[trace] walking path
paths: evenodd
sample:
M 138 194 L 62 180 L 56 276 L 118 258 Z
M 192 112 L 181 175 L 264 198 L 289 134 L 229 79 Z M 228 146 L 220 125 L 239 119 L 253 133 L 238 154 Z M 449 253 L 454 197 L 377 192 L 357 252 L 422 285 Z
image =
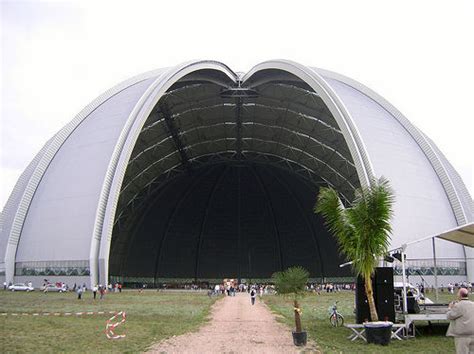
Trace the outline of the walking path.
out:
M 265 305 L 257 299 L 255 306 L 251 305 L 250 296 L 245 293 L 237 293 L 235 297 L 227 296 L 223 299 L 216 302 L 212 309 L 210 322 L 205 325 L 197 332 L 174 337 L 156 344 L 149 351 L 153 353 L 299 353 L 304 350 L 314 352 L 314 346 L 309 343 L 307 347 L 299 349 L 294 346 L 290 328 L 276 321 L 275 317 Z

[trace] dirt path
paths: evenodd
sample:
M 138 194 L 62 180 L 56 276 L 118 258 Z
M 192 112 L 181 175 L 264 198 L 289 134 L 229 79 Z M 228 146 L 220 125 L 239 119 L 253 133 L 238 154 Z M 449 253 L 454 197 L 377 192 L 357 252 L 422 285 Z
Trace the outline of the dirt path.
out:
M 291 332 L 289 328 L 277 322 L 274 316 L 266 306 L 257 299 L 256 304 L 252 307 L 249 294 L 242 293 L 232 297 L 226 297 L 215 304 L 212 309 L 210 322 L 202 327 L 198 332 L 177 336 L 156 344 L 151 348 L 149 352 L 160 353 L 299 353 L 303 350 L 313 352 L 313 347 L 309 342 L 307 347 L 299 350 L 293 345 Z

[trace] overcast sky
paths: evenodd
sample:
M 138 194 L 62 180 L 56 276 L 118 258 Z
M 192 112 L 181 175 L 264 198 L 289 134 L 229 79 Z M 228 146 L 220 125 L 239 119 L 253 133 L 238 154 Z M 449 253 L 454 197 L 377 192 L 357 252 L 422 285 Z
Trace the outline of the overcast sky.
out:
M 214 59 L 226 63 L 235 71 L 246 71 L 259 62 L 271 59 L 282 58 L 338 72 L 360 81 L 386 98 L 417 126 L 435 141 L 461 175 L 472 195 L 474 191 L 474 156 L 472 103 L 474 99 L 474 1 L 422 1 L 334 1 L 152 1 L 107 2 L 69 1 L 1 1 L 1 33 L 0 210 L 5 203 L 19 175 L 46 141 L 98 95 L 117 83 L 142 72 L 194 59 Z

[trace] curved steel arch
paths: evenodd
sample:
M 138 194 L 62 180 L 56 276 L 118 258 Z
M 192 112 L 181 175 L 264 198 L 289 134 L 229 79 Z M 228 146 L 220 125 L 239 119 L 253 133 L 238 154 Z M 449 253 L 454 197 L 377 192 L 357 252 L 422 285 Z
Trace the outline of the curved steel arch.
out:
M 140 133 L 148 117 L 164 93 L 175 83 L 187 75 L 199 70 L 207 69 L 222 73 L 228 77 L 231 82 L 237 82 L 237 75 L 227 66 L 217 61 L 192 61 L 178 66 L 170 70 L 166 74 L 159 78 L 150 86 L 132 111 L 113 152 L 100 197 L 90 251 L 90 265 L 91 281 L 96 284 L 99 280 L 99 268 L 100 270 L 100 279 L 106 282 L 108 278 L 108 266 L 111 239 L 113 230 L 114 219 L 123 180 L 128 162 Z
M 251 79 L 256 73 L 266 70 L 280 70 L 294 75 L 307 84 L 316 92 L 317 92 L 330 111 L 340 128 L 354 160 L 361 184 L 365 186 L 369 185 L 372 178 L 374 177 L 373 172 L 373 168 L 359 132 L 349 112 L 340 98 L 337 94 L 324 79 L 321 75 L 305 66 L 288 60 L 274 60 L 264 62 L 255 66 L 241 79 L 244 84 Z M 272 80 L 268 78 L 267 82 Z
M 272 140 L 268 140 L 256 138 L 243 138 L 242 141 L 255 141 L 270 145 L 277 145 L 282 146 L 290 150 L 296 151 L 301 154 L 306 155 L 309 159 L 313 159 L 322 164 L 340 178 L 347 182 L 347 184 L 353 189 L 357 188 L 346 177 L 327 163 L 316 156 L 312 155 L 305 151 L 301 149 L 281 142 L 277 142 Z M 125 190 L 128 186 L 133 184 L 134 180 L 139 178 L 156 165 L 168 159 L 173 155 L 179 154 L 176 150 L 160 158 L 149 164 L 146 168 L 142 170 L 131 180 L 129 182 L 122 190 Z M 233 141 L 237 139 L 233 138 L 221 138 L 217 139 L 203 140 L 193 144 L 187 145 L 187 149 L 191 149 L 197 146 L 206 144 L 210 144 L 222 141 Z
M 324 143 L 306 133 L 290 129 L 283 126 L 271 125 L 264 125 L 264 124 L 252 121 L 247 121 L 242 123 L 243 126 L 249 125 L 251 126 L 255 125 L 276 130 L 283 130 L 288 133 L 295 135 L 301 138 L 307 139 L 339 156 L 339 158 L 352 167 L 355 167 L 354 163 L 348 159 L 331 146 Z M 200 125 L 180 132 L 180 136 L 184 136 L 188 133 L 195 131 L 208 129 L 224 125 L 236 125 L 236 121 L 226 121 L 207 125 Z M 172 136 L 168 136 L 156 143 L 148 146 L 142 150 L 129 161 L 129 166 L 137 160 L 147 152 L 154 149 L 158 146 L 167 141 L 172 141 Z M 140 178 L 141 175 L 146 173 L 147 169 L 151 167 L 151 165 L 145 169 L 128 181 L 126 185 L 122 187 L 121 192 L 127 189 L 130 184 L 131 186 L 136 179 Z M 173 152 L 165 156 L 158 160 L 155 160 L 152 164 L 158 163 L 162 160 L 166 160 L 170 156 L 177 153 L 174 150 Z M 192 147 L 196 146 L 197 144 L 184 146 L 188 150 L 192 150 Z M 234 138 L 224 138 L 212 141 L 217 141 L 224 139 L 227 140 L 234 140 Z M 246 138 L 247 140 L 258 139 L 253 137 L 249 138 Z M 212 140 L 208 140 L 206 141 L 201 141 L 198 143 L 204 143 Z
M 269 105 L 248 103 L 243 105 L 243 107 L 256 107 L 271 110 L 283 110 L 301 118 L 308 119 L 322 125 L 324 127 L 330 129 L 338 134 L 342 134 L 342 132 L 335 127 L 316 117 L 311 116 L 307 114 L 288 109 L 284 107 L 268 106 Z M 210 109 L 210 108 L 230 106 L 235 107 L 235 104 L 220 104 L 216 105 L 203 107 L 198 107 L 191 109 L 194 111 L 200 111 Z M 134 156 L 133 160 L 142 153 L 149 150 L 167 140 L 172 140 L 171 136 L 167 135 L 165 138 L 141 151 L 140 153 Z M 164 122 L 164 119 L 158 119 L 143 128 L 141 133 L 147 132 L 148 130 L 152 129 L 159 124 Z M 194 126 L 187 130 L 180 131 L 180 135 L 184 135 L 188 132 L 194 129 L 199 129 L 203 126 Z M 227 122 L 222 122 L 216 123 L 212 125 L 207 125 L 207 127 L 216 126 L 223 124 L 236 124 L 235 121 L 231 121 Z M 182 112 L 171 115 L 171 118 L 180 116 Z M 244 125 L 250 123 L 248 120 L 242 123 Z M 193 117 L 189 119 L 193 119 Z
M 259 103 L 244 103 L 241 107 L 255 107 L 264 109 L 272 111 L 284 111 L 285 114 L 290 113 L 296 116 L 316 122 L 322 125 L 326 128 L 330 129 L 338 133 L 343 134 L 337 127 L 335 127 L 321 119 L 311 115 L 291 109 L 287 107 L 283 107 L 275 105 L 270 105 Z M 171 114 L 170 118 L 174 119 L 182 117 L 190 113 L 201 112 L 218 108 L 230 107 L 235 108 L 237 104 L 229 102 L 222 103 L 217 103 L 213 105 L 191 107 L 191 108 Z M 144 132 L 145 131 L 151 128 L 148 127 L 155 126 L 157 123 L 162 121 L 162 119 L 155 121 L 148 126 L 144 128 Z M 281 103 L 280 100 L 270 98 L 265 96 L 264 99 L 270 101 Z M 294 104 L 290 101 L 284 101 L 290 104 Z M 312 109 L 309 107 L 304 107 L 310 110 Z
M 127 126 L 123 131 L 113 155 L 106 179 L 103 186 L 96 219 L 94 234 L 91 245 L 90 265 L 91 271 L 91 280 L 96 283 L 99 279 L 99 267 L 100 269 L 100 279 L 106 281 L 108 277 L 108 262 L 115 215 L 121 188 L 126 169 L 134 146 L 147 119 L 161 97 L 173 84 L 186 75 L 203 68 L 219 70 L 228 74 L 229 78 L 236 82 L 238 76 L 224 65 L 216 62 L 195 62 L 173 69 L 166 76 L 155 81 L 150 87 L 130 115 Z M 370 164 L 361 140 L 347 110 L 336 94 L 318 74 L 298 64 L 287 61 L 274 61 L 260 64 L 253 68 L 241 81 L 245 82 L 256 72 L 270 68 L 289 72 L 308 84 L 314 91 L 318 93 L 334 117 L 340 128 L 353 158 L 361 185 L 368 185 L 372 176 Z
M 340 190 L 339 186 L 334 184 L 323 176 L 316 174 L 305 166 L 296 161 L 277 155 L 269 153 L 264 153 L 252 150 L 243 150 L 244 156 L 248 154 L 254 154 L 261 157 L 270 157 L 285 163 L 291 167 L 285 168 L 280 166 L 278 162 L 270 162 L 251 159 L 245 160 L 254 163 L 268 164 L 275 167 L 286 170 L 289 170 L 297 174 L 302 178 L 313 184 L 320 185 L 318 182 L 322 182 L 322 185 L 331 187 Z M 157 183 L 156 181 L 160 179 L 159 187 L 160 189 L 163 182 L 160 180 L 161 176 L 171 176 L 171 172 L 175 171 L 179 171 L 177 174 L 186 172 L 178 170 L 183 165 L 179 162 L 167 169 L 154 179 L 150 181 L 129 199 L 126 205 L 119 210 L 114 223 L 117 224 L 127 210 L 132 206 L 143 190 L 148 190 L 150 186 Z M 190 159 L 191 163 L 197 162 L 201 164 L 199 160 L 223 154 L 237 154 L 236 150 L 222 150 L 199 155 Z M 340 191 L 341 198 L 345 203 L 349 204 L 351 199 L 342 191 Z M 211 162 L 210 165 L 218 164 L 223 161 L 238 161 L 234 159 L 218 159 Z M 291 165 L 295 165 L 300 166 L 301 170 L 292 169 Z M 314 178 L 310 178 L 299 171 L 305 171 L 310 176 L 314 176 Z M 155 193 L 152 190 L 150 194 Z M 140 208 L 140 204 L 137 208 Z
M 338 134 L 342 133 L 338 129 L 315 117 L 310 117 L 309 115 L 295 111 L 283 108 L 258 104 L 255 105 L 259 107 L 271 110 L 277 110 L 281 109 L 304 118 L 309 118 L 321 124 L 325 127 L 335 130 Z M 198 130 L 227 124 L 235 124 L 235 121 L 231 122 L 220 122 L 212 125 L 200 126 L 195 126 L 189 129 L 180 132 L 180 136 L 186 136 L 187 133 Z M 153 145 L 149 146 L 133 157 L 129 163 L 135 160 L 145 152 L 153 149 L 167 140 L 172 140 L 172 136 L 168 136 Z M 328 147 L 338 155 L 352 166 L 355 166 L 345 157 L 326 144 L 324 144 L 306 134 L 305 135 L 306 137 L 310 137 L 314 142 L 319 142 L 320 146 Z M 134 181 L 147 171 L 152 166 L 148 166 L 144 171 L 143 169 L 139 175 L 134 176 L 122 190 L 126 190 L 129 186 L 134 184 Z M 193 107 L 192 112 L 215 108 L 215 106 Z M 278 128 L 295 134 L 299 136 L 303 136 L 303 133 L 299 133 L 282 126 Z M 189 111 L 181 111 L 172 115 L 172 117 L 180 116 L 185 114 Z M 172 152 L 161 159 L 165 160 L 171 156 L 176 152 Z M 235 104 L 227 103 L 223 105 L 235 107 Z M 244 126 L 253 123 L 247 121 L 243 123 Z M 153 165 L 160 162 L 160 159 L 152 163 Z M 222 107 L 222 104 L 218 104 L 217 107 Z M 189 146 L 185 146 L 186 150 L 190 148 Z M 259 123 L 254 122 L 255 126 Z M 271 128 L 276 126 L 267 126 Z M 231 140 L 234 138 L 225 138 Z M 153 121 L 153 125 L 157 123 Z M 251 106 L 254 104 L 248 104 Z M 319 158 L 318 161 L 322 161 Z

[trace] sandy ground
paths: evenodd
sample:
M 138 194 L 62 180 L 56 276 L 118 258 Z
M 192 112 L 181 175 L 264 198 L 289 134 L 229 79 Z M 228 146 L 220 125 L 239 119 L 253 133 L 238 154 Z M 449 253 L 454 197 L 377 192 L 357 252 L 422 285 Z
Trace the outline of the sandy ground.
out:
M 174 337 L 158 343 L 150 348 L 150 352 L 155 353 L 286 353 L 317 352 L 315 344 L 308 342 L 307 347 L 301 348 L 294 346 L 292 338 L 291 329 L 276 321 L 275 317 L 266 306 L 257 299 L 256 304 L 252 307 L 249 294 L 244 293 L 238 294 L 234 297 L 226 297 L 213 305 L 210 322 L 201 327 L 197 332 Z

